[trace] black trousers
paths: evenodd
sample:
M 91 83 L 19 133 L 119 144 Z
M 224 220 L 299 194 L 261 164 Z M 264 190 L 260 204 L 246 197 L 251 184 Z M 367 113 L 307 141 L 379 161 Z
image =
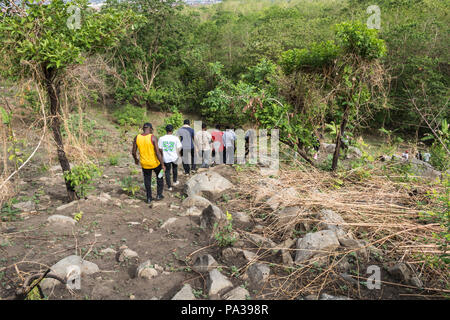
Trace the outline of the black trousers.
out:
M 173 182 L 177 182 L 178 167 L 177 163 L 173 162 L 169 162 L 171 163 L 164 163 L 166 168 L 165 175 L 166 183 L 169 188 L 172 187 L 171 178 L 171 168 L 172 170 L 173 178 Z
M 191 170 L 195 170 L 196 169 L 196 165 L 194 161 L 195 150 L 193 149 L 182 149 L 181 152 L 183 167 L 186 174 L 189 174 Z M 190 157 L 191 159 L 190 163 L 187 163 L 186 164 L 184 154 L 186 153 L 190 153 Z M 185 156 L 188 157 L 189 157 L 189 155 Z M 188 159 L 189 161 L 189 158 Z
M 150 200 L 152 199 L 151 183 L 152 179 L 152 171 L 155 171 L 157 183 L 157 194 L 158 196 L 162 196 L 163 191 L 164 181 L 162 177 L 158 179 L 158 176 L 162 168 L 161 163 L 159 166 L 153 169 L 142 169 L 143 171 L 145 188 L 146 188 L 147 199 Z

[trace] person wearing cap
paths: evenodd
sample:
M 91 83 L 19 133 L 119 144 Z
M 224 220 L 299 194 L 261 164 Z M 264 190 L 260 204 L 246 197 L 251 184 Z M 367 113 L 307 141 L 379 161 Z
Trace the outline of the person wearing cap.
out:
M 144 181 L 147 197 L 147 203 L 151 203 L 153 199 L 151 189 L 152 171 L 155 171 L 157 182 L 157 195 L 156 200 L 160 200 L 164 198 L 163 193 L 163 186 L 164 184 L 162 176 L 160 178 L 160 171 L 165 169 L 162 155 L 158 147 L 158 139 L 153 134 L 153 128 L 151 123 L 145 123 L 143 126 L 143 133 L 136 136 L 133 141 L 132 154 L 136 164 L 140 164 L 142 168 L 144 177 Z M 139 150 L 139 159 L 137 156 L 137 150 Z
M 177 162 L 182 145 L 180 140 L 177 136 L 173 135 L 173 126 L 169 124 L 165 129 L 167 134 L 161 137 L 158 142 L 158 147 L 163 155 L 164 164 L 166 168 L 165 174 L 166 182 L 169 191 L 172 191 L 171 172 L 171 168 L 173 175 L 173 186 L 180 184 L 177 180 L 178 168 Z

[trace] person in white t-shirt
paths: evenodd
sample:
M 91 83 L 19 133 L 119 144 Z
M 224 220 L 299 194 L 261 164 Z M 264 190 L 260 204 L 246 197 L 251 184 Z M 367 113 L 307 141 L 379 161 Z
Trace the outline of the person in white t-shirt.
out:
M 165 175 L 167 185 L 169 191 L 173 191 L 172 186 L 170 174 L 171 168 L 173 175 L 173 185 L 175 186 L 179 184 L 177 180 L 178 167 L 177 162 L 182 145 L 180 140 L 178 136 L 173 135 L 173 125 L 167 125 L 165 129 L 166 129 L 167 134 L 161 137 L 158 142 L 158 147 L 163 155 L 164 164 L 166 168 Z

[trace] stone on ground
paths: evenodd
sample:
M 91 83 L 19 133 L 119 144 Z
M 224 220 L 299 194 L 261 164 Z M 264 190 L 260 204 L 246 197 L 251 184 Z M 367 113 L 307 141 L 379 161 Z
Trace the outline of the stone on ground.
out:
M 208 255 L 198 256 L 192 268 L 194 270 L 197 272 L 202 273 L 208 272 L 212 270 L 219 265 L 218 264 L 217 262 L 211 255 L 207 254 Z
M 240 287 L 237 287 L 235 288 L 223 295 L 223 299 L 226 300 L 246 300 L 250 295 L 248 291 L 244 288 Z
M 205 209 L 207 207 L 212 204 L 209 200 L 203 197 L 197 195 L 193 195 L 188 197 L 182 201 L 182 205 L 186 208 L 195 207 L 201 210 Z
M 123 248 L 116 254 L 117 260 L 118 262 L 122 262 L 126 260 L 126 259 L 137 258 L 138 258 L 138 254 L 134 251 L 128 248 Z
M 265 283 L 267 280 L 270 274 L 270 266 L 269 268 L 266 264 L 256 263 L 258 264 L 253 264 L 248 268 L 247 273 L 250 280 L 253 285 L 255 285 L 259 286 Z
M 185 284 L 180 291 L 173 296 L 172 300 L 196 300 L 196 299 L 192 291 L 192 286 L 191 288 L 190 284 Z
M 188 180 L 185 185 L 184 189 L 185 193 L 189 196 L 200 195 L 200 196 L 204 195 L 208 198 L 213 200 L 219 198 L 223 192 L 233 187 L 233 184 L 228 180 L 219 174 L 213 171 L 208 171 L 197 174 Z
M 79 270 L 82 276 L 96 273 L 100 271 L 97 265 L 94 263 L 84 260 L 80 256 L 72 255 L 61 260 L 55 264 L 51 267 L 52 273 L 64 279 L 71 271 L 75 270 Z M 42 289 L 48 289 L 60 283 L 57 279 L 45 278 L 41 283 Z
M 200 218 L 200 226 L 205 229 L 212 230 L 214 226 L 215 223 L 224 220 L 226 220 L 226 216 L 217 206 L 213 205 L 209 205 L 208 207 L 204 209 Z
M 317 256 L 322 256 L 334 250 L 340 246 L 338 239 L 334 231 L 328 230 L 324 230 L 313 233 L 308 233 L 304 237 L 297 240 L 295 263 L 300 264 L 305 262 L 311 258 Z
M 49 217 L 48 216 L 47 222 L 53 225 L 66 225 L 73 226 L 76 224 L 76 220 L 70 217 L 61 215 L 53 215 Z
M 267 204 L 269 205 L 272 210 L 276 210 L 283 203 L 288 203 L 292 201 L 294 201 L 298 198 L 298 194 L 297 190 L 293 187 L 289 187 L 291 188 L 284 189 L 281 191 L 272 196 L 268 201 L 267 199 Z
M 209 271 L 209 276 L 207 282 L 208 292 L 209 296 L 219 294 L 233 287 L 233 285 L 230 280 L 222 274 L 216 269 Z
M 145 262 L 141 263 L 138 267 L 136 271 L 136 277 L 147 279 L 151 279 L 157 276 L 158 274 L 158 272 L 151 263 L 150 259 Z
M 321 228 L 333 231 L 335 232 L 338 238 L 343 237 L 348 237 L 345 226 L 345 220 L 338 214 L 332 210 L 326 209 L 322 209 L 319 214 L 320 218 L 322 221 L 319 225 Z
M 28 201 L 22 202 L 15 204 L 12 205 L 13 208 L 16 209 L 26 212 L 31 212 L 36 210 L 36 207 L 34 202 L 30 200 Z

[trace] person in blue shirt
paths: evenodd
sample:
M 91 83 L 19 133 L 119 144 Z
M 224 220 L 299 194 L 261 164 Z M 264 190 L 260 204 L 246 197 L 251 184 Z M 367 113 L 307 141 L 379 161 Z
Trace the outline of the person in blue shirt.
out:
M 186 175 L 190 174 L 190 170 L 195 171 L 196 167 L 194 160 L 194 130 L 190 126 L 190 120 L 186 119 L 183 126 L 177 131 L 177 137 L 179 135 L 182 146 L 181 152 L 183 167 Z

